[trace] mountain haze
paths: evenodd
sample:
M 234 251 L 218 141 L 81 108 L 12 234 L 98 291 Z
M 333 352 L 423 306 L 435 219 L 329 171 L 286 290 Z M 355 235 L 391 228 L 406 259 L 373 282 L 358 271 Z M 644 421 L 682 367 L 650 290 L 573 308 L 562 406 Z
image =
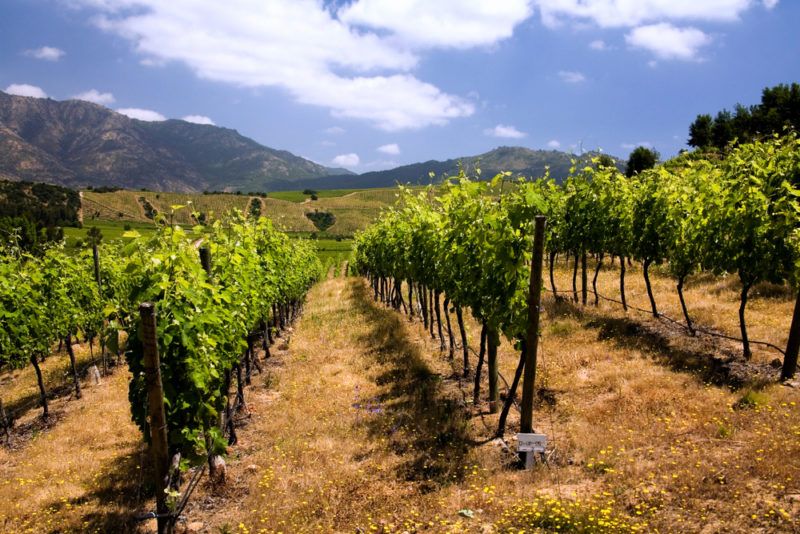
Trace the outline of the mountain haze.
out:
M 176 120 L 153 122 L 139 121 L 92 103 L 76 100 L 61 101 L 15 96 L 0 92 L 0 178 L 43 182 L 79 188 L 89 186 L 109 186 L 133 189 L 143 188 L 170 191 L 235 190 L 271 190 L 270 183 L 310 179 L 333 174 L 344 175 L 350 171 L 325 167 L 287 152 L 265 147 L 231 129 Z
M 461 167 L 469 174 L 474 175 L 475 170 L 480 169 L 482 178 L 489 179 L 501 171 L 511 171 L 515 176 L 542 177 L 548 169 L 551 177 L 559 182 L 565 180 L 574 161 L 583 166 L 601 153 L 589 152 L 579 156 L 569 153 L 552 150 L 538 150 L 522 147 L 512 147 L 502 146 L 480 155 L 449 159 L 442 161 L 434 160 L 402 166 L 389 170 L 368 172 L 359 175 L 329 176 L 290 183 L 282 182 L 273 184 L 274 190 L 291 190 L 299 187 L 317 189 L 391 187 L 398 183 L 422 184 L 435 183 L 445 176 L 456 175 Z M 619 169 L 624 169 L 624 163 L 617 158 L 612 158 Z M 434 178 L 430 178 L 430 173 L 434 173 Z

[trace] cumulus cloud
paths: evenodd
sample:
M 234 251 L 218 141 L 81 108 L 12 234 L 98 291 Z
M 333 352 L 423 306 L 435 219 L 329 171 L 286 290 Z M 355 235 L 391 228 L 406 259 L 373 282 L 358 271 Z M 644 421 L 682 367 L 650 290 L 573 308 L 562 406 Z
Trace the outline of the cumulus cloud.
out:
M 525 137 L 527 134 L 517 129 L 515 126 L 499 124 L 496 127 L 484 130 L 484 134 L 488 136 L 500 138 L 508 138 L 519 139 Z
M 585 75 L 580 72 L 576 71 L 567 71 L 563 70 L 558 72 L 559 78 L 566 83 L 576 84 L 586 81 Z
M 664 59 L 695 60 L 701 48 L 711 43 L 712 38 L 700 30 L 692 27 L 679 28 L 667 23 L 659 23 L 635 28 L 626 35 L 625 39 L 630 46 L 647 50 L 651 52 L 659 58 Z
M 599 51 L 607 50 L 609 48 L 603 40 L 593 40 L 589 45 L 591 49 Z
M 405 44 L 417 48 L 433 47 L 452 48 L 466 48 L 489 45 L 510 37 L 517 25 L 532 15 L 532 4 L 527 0 L 508 0 L 501 2 L 487 2 L 483 0 L 410 0 L 406 1 L 388 0 L 359 0 L 346 6 L 338 12 L 339 19 L 348 24 L 364 26 L 391 32 Z
M 640 146 L 648 148 L 652 148 L 653 144 L 648 141 L 641 141 L 636 143 L 623 143 L 620 145 L 622 149 L 628 150 L 632 150 Z
M 340 135 L 345 133 L 347 131 L 343 128 L 338 126 L 334 126 L 325 129 L 324 132 L 331 135 Z
M 360 161 L 359 156 L 355 153 L 340 154 L 333 158 L 332 163 L 337 166 L 342 167 L 354 167 L 359 165 Z
M 594 25 L 604 28 L 634 28 L 625 37 L 631 46 L 648 50 L 661 59 L 695 59 L 699 49 L 711 42 L 711 38 L 700 30 L 686 25 L 687 21 L 710 22 L 731 22 L 739 20 L 745 12 L 760 5 L 769 11 L 777 5 L 777 0 L 583 0 L 534 0 L 539 10 L 543 23 L 551 27 L 557 27 L 567 22 L 577 26 Z M 602 40 L 591 42 L 590 47 L 596 50 L 602 50 L 607 48 Z
M 417 52 L 408 45 L 403 28 L 368 30 L 367 10 L 360 15 L 357 6 L 363 4 L 374 9 L 390 5 L 364 0 L 341 7 L 339 16 L 319 0 L 229 0 L 222 3 L 212 0 L 61 0 L 72 4 L 80 4 L 92 11 L 92 20 L 101 28 L 130 40 L 141 55 L 151 61 L 178 62 L 186 65 L 200 77 L 244 87 L 281 87 L 298 102 L 328 109 L 334 117 L 360 119 L 388 131 L 438 125 L 474 114 L 474 103 L 417 78 L 409 72 L 420 62 Z M 459 7 L 454 1 L 449 11 L 432 2 L 419 5 L 420 13 L 407 13 L 419 20 L 456 20 L 463 13 L 470 13 L 476 21 L 484 12 L 478 4 Z M 484 43 L 486 39 L 454 37 L 452 46 Z M 503 30 L 489 39 L 499 40 L 511 30 Z
M 558 149 L 561 147 L 561 143 L 557 140 L 554 139 L 547 142 L 547 147 L 554 150 Z
M 113 94 L 108 92 L 102 93 L 95 89 L 92 89 L 73 96 L 74 99 L 86 101 L 101 105 L 109 105 L 114 103 L 115 101 Z
M 556 26 L 570 20 L 582 22 L 591 22 L 602 27 L 631 27 L 653 22 L 668 20 L 692 20 L 721 22 L 737 20 L 741 14 L 759 2 L 755 0 L 638 0 L 536 0 L 543 22 L 550 26 Z M 776 0 L 763 0 L 763 5 L 768 8 L 775 6 Z
M 196 124 L 205 125 L 215 125 L 214 121 L 210 118 L 206 116 L 200 115 L 188 115 L 181 118 L 185 121 Z
M 167 118 L 156 111 L 138 108 L 121 108 L 116 110 L 116 111 L 133 119 L 137 119 L 142 121 L 153 122 L 163 121 Z
M 396 143 L 392 143 L 390 144 L 386 144 L 381 146 L 377 148 L 377 151 L 385 154 L 394 155 L 400 155 L 400 146 Z
M 29 49 L 24 51 L 24 55 L 38 59 L 48 61 L 58 61 L 61 57 L 65 55 L 65 52 L 59 48 L 47 46 L 43 46 L 35 49 Z
M 5 88 L 5 92 L 12 95 L 39 98 L 47 98 L 47 94 L 40 87 L 27 84 L 12 84 Z

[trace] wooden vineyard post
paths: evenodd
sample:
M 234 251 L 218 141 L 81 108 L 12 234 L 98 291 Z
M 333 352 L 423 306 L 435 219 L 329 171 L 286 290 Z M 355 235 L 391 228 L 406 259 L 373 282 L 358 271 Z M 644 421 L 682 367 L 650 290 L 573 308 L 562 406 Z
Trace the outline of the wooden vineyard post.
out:
M 169 459 L 168 454 L 167 427 L 164 404 L 164 400 L 157 340 L 155 307 L 153 303 L 146 302 L 140 305 L 141 330 L 143 349 L 143 360 L 148 400 L 148 415 L 151 438 L 150 448 L 155 471 L 155 482 L 157 522 L 159 534 L 171 533 L 172 522 L 166 500 L 165 485 L 168 478 Z
M 10 443 L 10 426 L 5 410 L 2 400 L 0 398 L 0 424 L 2 426 L 6 440 L 6 443 Z
M 781 375 L 781 380 L 788 380 L 794 377 L 797 368 L 798 354 L 800 350 L 800 290 L 798 293 L 790 329 Z
M 544 247 L 544 234 L 546 222 L 546 218 L 540 215 L 535 217 L 535 230 L 528 300 L 528 322 L 526 336 L 526 350 L 522 390 L 522 397 L 520 434 L 532 434 L 533 428 L 534 386 L 536 370 L 542 285 L 542 267 Z M 519 456 L 522 463 L 526 468 L 531 468 L 536 450 L 519 450 Z
M 101 283 L 98 246 L 96 242 L 92 243 L 93 260 L 95 280 L 98 285 L 98 287 L 102 288 Z
M 210 249 L 206 246 L 202 246 L 199 250 L 199 254 L 202 267 L 207 274 L 210 280 L 212 274 L 211 265 L 211 260 Z
M 212 456 L 210 452 L 212 444 L 211 436 L 207 434 L 205 441 L 208 454 L 207 462 L 209 469 L 209 475 L 213 483 L 221 482 L 217 472 L 217 467 L 219 459 L 217 455 Z M 202 268 L 206 272 L 209 282 L 211 282 L 212 276 L 211 254 L 209 246 L 201 246 L 199 249 L 199 255 Z M 224 427 L 225 423 L 225 417 L 229 412 L 228 391 L 226 391 L 226 409 L 220 414 L 219 423 L 220 427 Z M 269 348 L 268 344 L 265 344 L 265 349 L 268 354 Z M 269 328 L 267 325 L 265 328 Z

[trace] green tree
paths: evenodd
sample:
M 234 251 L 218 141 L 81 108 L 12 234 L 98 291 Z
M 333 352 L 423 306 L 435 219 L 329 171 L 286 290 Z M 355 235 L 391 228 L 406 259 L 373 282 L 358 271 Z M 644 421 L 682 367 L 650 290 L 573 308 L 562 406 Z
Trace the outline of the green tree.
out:
M 712 132 L 713 120 L 711 116 L 707 114 L 702 114 L 697 116 L 694 122 L 690 126 L 689 137 L 687 144 L 690 146 L 698 148 L 706 148 L 712 145 Z
M 626 176 L 630 177 L 643 171 L 655 167 L 660 157 L 659 153 L 656 150 L 648 148 L 644 146 L 639 146 L 632 151 L 627 162 L 626 169 Z

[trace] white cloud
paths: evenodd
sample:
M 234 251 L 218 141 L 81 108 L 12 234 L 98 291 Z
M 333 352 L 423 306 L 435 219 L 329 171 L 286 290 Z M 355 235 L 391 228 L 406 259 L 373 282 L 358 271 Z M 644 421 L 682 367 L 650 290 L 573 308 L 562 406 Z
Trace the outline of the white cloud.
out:
M 321 145 L 327 147 L 331 147 L 336 146 L 336 143 L 332 141 L 328 140 L 324 140 L 320 142 Z
M 12 95 L 39 98 L 47 98 L 47 94 L 40 87 L 27 84 L 12 84 L 5 88 L 5 92 Z
M 156 111 L 138 108 L 122 108 L 115 110 L 119 113 L 127 116 L 133 119 L 137 119 L 142 121 L 153 122 L 163 121 L 167 118 Z
M 342 167 L 354 167 L 359 165 L 360 159 L 358 155 L 354 153 L 340 154 L 333 158 L 332 163 L 337 166 Z
M 484 130 L 484 134 L 488 136 L 502 138 L 510 138 L 517 139 L 525 137 L 527 134 L 510 125 L 499 124 L 493 128 Z
M 584 82 L 586 79 L 585 75 L 580 72 L 576 71 L 565 71 L 563 70 L 558 72 L 558 76 L 562 79 L 561 80 L 567 83 L 575 84 Z
M 325 129 L 324 132 L 331 135 L 340 135 L 345 133 L 347 131 L 343 128 L 338 126 L 334 126 Z
M 557 140 L 554 139 L 547 142 L 547 147 L 554 150 L 558 149 L 561 147 L 561 143 Z
M 631 46 L 648 50 L 661 59 L 670 60 L 668 59 L 691 60 L 696 59 L 701 48 L 711 43 L 712 38 L 700 30 L 692 27 L 679 28 L 667 23 L 659 23 L 635 28 L 625 36 L 626 42 Z
M 385 154 L 394 155 L 399 155 L 401 151 L 399 145 L 396 143 L 392 143 L 390 144 L 386 144 L 381 146 L 377 148 L 377 152 L 378 151 Z
M 774 8 L 779 2 L 779 0 L 763 0 L 762 3 L 767 10 L 770 10 Z
M 39 48 L 26 50 L 24 51 L 24 55 L 38 59 L 49 61 L 58 61 L 61 57 L 65 55 L 65 52 L 59 48 L 47 46 L 44 46 Z
M 623 143 L 620 145 L 622 149 L 628 150 L 632 150 L 640 146 L 648 148 L 652 148 L 653 144 L 648 141 L 640 141 L 636 143 Z
M 758 0 L 535 0 L 539 8 L 543 22 L 549 26 L 557 26 L 565 21 L 592 22 L 601 27 L 632 27 L 647 23 L 667 20 L 736 21 L 742 13 L 759 3 Z M 768 8 L 773 7 L 775 0 L 764 0 L 763 5 Z
M 102 93 L 94 89 L 72 96 L 75 99 L 82 100 L 101 105 L 109 105 L 114 103 L 115 99 L 112 93 Z
M 373 169 L 377 170 L 390 169 L 398 166 L 397 162 L 393 160 L 374 160 L 360 163 L 359 167 L 362 169 Z
M 163 67 L 168 63 L 164 60 L 150 57 L 145 57 L 139 61 L 140 64 L 147 67 Z
M 388 31 L 405 44 L 417 48 L 435 47 L 452 48 L 468 48 L 495 44 L 499 41 L 511 37 L 516 26 L 531 16 L 533 9 L 530 0 L 506 0 L 502 2 L 487 2 L 483 0 L 408 0 L 404 1 L 390 0 L 359 0 L 342 8 L 338 13 L 339 19 L 348 24 L 365 26 Z
M 142 57 L 154 61 L 184 63 L 200 77 L 247 88 L 278 87 L 285 89 L 296 101 L 329 109 L 334 117 L 360 119 L 388 131 L 444 124 L 453 119 L 473 115 L 475 108 L 474 102 L 446 92 L 409 74 L 420 59 L 399 36 L 356 29 L 336 17 L 331 7 L 318 0 L 229 0 L 222 2 L 210 0 L 61 0 L 73 4 L 78 3 L 93 11 L 92 20 L 101 28 L 130 40 Z M 435 12 L 439 8 L 427 7 L 419 16 Z M 354 10 L 355 5 L 342 7 L 342 13 Z M 483 13 L 478 7 L 472 7 L 474 13 Z
M 181 118 L 185 121 L 196 124 L 205 125 L 215 125 L 214 121 L 210 118 L 206 116 L 200 115 L 188 115 Z
M 603 51 L 608 49 L 608 47 L 606 43 L 602 40 L 593 40 L 589 45 L 591 49 L 599 51 Z

